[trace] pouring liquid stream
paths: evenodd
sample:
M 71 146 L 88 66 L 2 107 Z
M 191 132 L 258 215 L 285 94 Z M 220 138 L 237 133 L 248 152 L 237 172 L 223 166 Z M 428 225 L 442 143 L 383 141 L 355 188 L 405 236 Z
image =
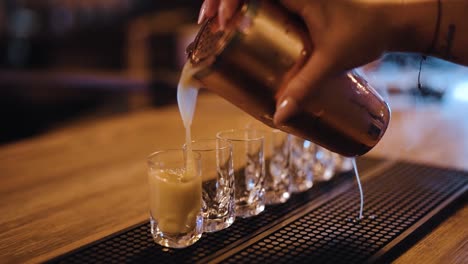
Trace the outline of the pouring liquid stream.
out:
M 185 138 L 186 142 L 185 161 L 185 168 L 175 169 L 168 168 L 157 170 L 150 178 L 150 187 L 152 188 L 150 202 L 151 214 L 157 222 L 157 225 L 160 231 L 176 234 L 185 234 L 194 229 L 198 222 L 202 201 L 202 188 L 201 177 L 197 177 L 196 165 L 193 152 L 192 153 L 191 128 L 198 92 L 198 82 L 192 80 L 193 70 L 190 63 L 187 63 L 182 72 L 178 87 L 177 96 L 180 111 L 186 133 Z
M 197 174 L 195 161 L 191 143 L 191 127 L 198 91 L 197 82 L 192 81 L 192 69 L 191 64 L 187 63 L 182 72 L 178 87 L 178 103 L 186 134 L 185 168 L 175 169 L 168 168 L 157 170 L 150 178 L 150 185 L 152 189 L 150 203 L 152 217 L 156 219 L 158 228 L 163 232 L 178 234 L 185 234 L 194 229 L 198 222 L 202 202 L 202 189 L 201 178 Z
M 191 127 L 195 109 L 198 93 L 200 86 L 193 78 L 193 74 L 195 73 L 195 70 L 190 62 L 187 62 L 184 66 L 182 71 L 178 85 L 177 92 L 177 97 L 178 105 L 181 116 L 185 129 L 186 158 L 187 162 L 186 167 L 186 177 L 191 177 L 195 174 L 194 169 L 194 162 L 192 148 L 191 131 Z

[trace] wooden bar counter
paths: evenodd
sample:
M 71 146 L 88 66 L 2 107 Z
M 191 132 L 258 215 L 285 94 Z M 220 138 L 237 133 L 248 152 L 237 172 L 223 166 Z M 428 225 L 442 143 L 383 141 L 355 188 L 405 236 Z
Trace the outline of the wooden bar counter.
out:
M 143 110 L 105 119 L 83 120 L 40 136 L 0 147 L 0 263 L 32 263 L 41 262 L 84 245 L 148 218 L 147 180 L 145 157 L 154 150 L 180 147 L 184 138 L 184 131 L 177 107 L 173 105 L 167 107 Z M 417 104 L 393 109 L 390 128 L 381 143 L 367 155 L 394 158 L 435 165 L 468 170 L 468 102 L 454 100 L 440 104 Z M 468 261 L 468 207 L 465 206 L 447 219 L 397 259 L 396 263 L 462 263 Z M 243 126 L 252 119 L 222 99 L 208 93 L 203 93 L 199 100 L 192 131 L 194 138 L 214 137 L 215 133 L 220 130 Z

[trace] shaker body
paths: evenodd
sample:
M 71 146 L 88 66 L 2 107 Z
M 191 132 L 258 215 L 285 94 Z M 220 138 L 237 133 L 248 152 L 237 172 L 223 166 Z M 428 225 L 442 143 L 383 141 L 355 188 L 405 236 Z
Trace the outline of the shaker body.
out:
M 390 111 L 388 105 L 362 77 L 352 71 L 332 79 L 317 89 L 299 114 L 295 115 L 282 126 L 278 127 L 272 122 L 276 106 L 276 96 L 294 74 L 300 69 L 311 54 L 311 48 L 304 25 L 294 16 L 270 1 L 252 0 L 246 2 L 236 14 L 224 32 L 214 32 L 209 21 L 204 24 L 191 48 L 189 59 L 195 66 L 204 64 L 194 77 L 200 81 L 204 87 L 214 92 L 232 103 L 257 119 L 268 125 L 311 141 L 343 156 L 358 156 L 366 153 L 379 142 L 387 127 L 390 119 Z M 199 63 L 207 60 L 211 63 Z

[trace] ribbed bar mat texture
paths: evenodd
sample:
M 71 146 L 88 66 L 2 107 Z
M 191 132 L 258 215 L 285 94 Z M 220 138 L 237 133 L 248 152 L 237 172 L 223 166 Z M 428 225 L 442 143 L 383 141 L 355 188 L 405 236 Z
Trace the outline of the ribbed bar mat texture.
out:
M 357 223 L 350 222 L 348 218 L 356 217 L 359 207 L 359 197 L 352 172 L 337 175 L 333 181 L 315 186 L 309 191 L 294 195 L 286 204 L 270 206 L 259 216 L 246 219 L 238 219 L 230 228 L 216 233 L 204 234 L 200 241 L 186 249 L 168 249 L 155 244 L 150 236 L 148 223 L 141 224 L 49 261 L 49 263 L 192 263 L 196 262 L 253 263 L 360 263 L 377 260 L 380 256 L 389 251 L 412 232 L 428 232 L 428 228 L 421 225 L 423 216 L 428 218 L 424 221 L 430 220 L 435 213 L 450 205 L 446 200 L 453 201 L 466 193 L 468 182 L 468 173 L 459 171 L 398 162 L 387 168 L 363 184 L 365 196 L 365 219 Z M 359 161 L 358 166 L 362 174 L 381 164 L 381 160 L 367 158 Z M 334 195 L 333 191 L 343 186 L 349 186 Z

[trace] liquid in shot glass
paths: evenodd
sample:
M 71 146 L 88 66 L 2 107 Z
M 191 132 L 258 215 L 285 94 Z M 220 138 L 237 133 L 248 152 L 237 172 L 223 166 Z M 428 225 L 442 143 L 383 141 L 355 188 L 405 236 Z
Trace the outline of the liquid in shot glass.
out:
M 202 235 L 203 231 L 203 218 L 201 210 L 202 202 L 202 184 L 200 170 L 200 155 L 193 153 L 192 158 L 187 160 L 185 151 L 181 150 L 167 150 L 155 152 L 147 158 L 149 186 L 150 190 L 150 211 L 151 233 L 155 242 L 165 247 L 178 248 L 183 248 L 191 245 L 198 241 Z

